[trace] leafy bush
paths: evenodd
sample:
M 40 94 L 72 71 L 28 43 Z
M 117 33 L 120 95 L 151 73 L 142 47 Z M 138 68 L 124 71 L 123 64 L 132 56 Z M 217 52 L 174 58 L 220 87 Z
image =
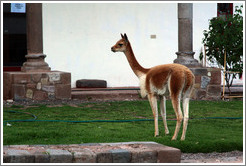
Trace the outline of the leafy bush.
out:
M 212 18 L 209 22 L 209 30 L 204 30 L 204 35 L 203 42 L 207 48 L 206 53 L 209 61 L 213 63 L 217 63 L 220 68 L 224 68 L 224 55 L 226 51 L 226 70 L 233 72 L 239 72 L 240 77 L 242 75 L 243 67 L 243 21 L 242 10 L 243 6 L 235 8 L 235 14 L 229 15 L 225 18 L 217 17 Z M 226 86 L 229 88 L 232 84 L 235 77 L 236 79 L 236 73 L 225 73 Z

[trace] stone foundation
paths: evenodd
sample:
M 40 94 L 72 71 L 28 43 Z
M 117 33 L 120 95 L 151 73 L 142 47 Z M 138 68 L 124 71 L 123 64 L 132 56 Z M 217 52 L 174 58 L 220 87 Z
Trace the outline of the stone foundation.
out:
M 3 162 L 6 163 L 180 163 L 181 157 L 181 152 L 179 149 L 167 146 L 153 142 L 121 142 L 117 143 L 93 143 L 83 144 L 61 145 L 11 145 L 3 147 Z
M 38 100 L 61 99 L 71 99 L 71 73 L 64 72 L 58 71 L 51 71 L 49 72 L 4 72 L 3 75 L 3 96 L 4 100 L 11 99 L 16 100 L 14 101 L 23 100 Z
M 193 73 L 195 76 L 195 86 L 194 90 L 192 94 L 192 99 L 199 100 L 220 100 L 221 98 L 221 69 L 217 68 L 190 68 L 190 69 Z

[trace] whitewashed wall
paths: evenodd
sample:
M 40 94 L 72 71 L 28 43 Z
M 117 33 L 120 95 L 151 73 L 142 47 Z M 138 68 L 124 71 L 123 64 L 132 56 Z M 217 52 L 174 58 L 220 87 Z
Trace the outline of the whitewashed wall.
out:
M 113 53 L 110 49 L 120 37 L 120 33 L 127 33 L 137 59 L 142 66 L 149 67 L 161 64 L 170 63 L 178 56 L 174 53 L 178 51 L 178 30 L 177 7 L 177 3 L 83 3 L 43 3 L 43 31 L 44 53 L 47 54 L 46 62 L 48 63 L 52 70 L 57 70 L 71 72 L 72 76 L 72 87 L 75 87 L 76 80 L 81 79 L 103 79 L 107 81 L 109 87 L 132 86 L 138 86 L 138 80 L 132 71 L 123 53 Z M 217 3 L 193 3 L 193 49 L 196 53 L 194 58 L 198 59 L 202 46 L 203 30 L 208 29 L 208 20 L 216 15 Z M 151 39 L 150 35 L 156 35 L 156 39 Z

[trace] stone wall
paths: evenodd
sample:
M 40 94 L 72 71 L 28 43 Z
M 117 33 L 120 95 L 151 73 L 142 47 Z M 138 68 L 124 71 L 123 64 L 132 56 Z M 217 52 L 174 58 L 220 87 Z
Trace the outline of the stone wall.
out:
M 52 71 L 50 72 L 4 72 L 3 75 L 3 96 L 4 100 L 8 99 L 12 99 L 16 101 L 19 100 L 38 100 L 61 99 L 71 99 L 71 73 L 64 72 L 58 71 Z
M 192 96 L 193 99 L 198 100 L 220 100 L 221 98 L 221 69 L 217 68 L 190 68 L 193 73 L 195 76 L 195 87 Z

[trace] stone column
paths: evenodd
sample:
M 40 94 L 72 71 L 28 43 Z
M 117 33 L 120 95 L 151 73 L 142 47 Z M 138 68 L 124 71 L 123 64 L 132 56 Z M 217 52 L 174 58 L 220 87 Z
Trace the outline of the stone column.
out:
M 40 3 L 28 3 L 26 4 L 27 34 L 27 55 L 25 56 L 27 60 L 23 65 L 21 69 L 21 71 L 25 72 L 44 71 L 50 71 L 50 67 L 48 65 L 44 60 L 46 56 L 46 55 L 43 54 L 43 44 L 42 23 L 42 4 Z
M 194 67 L 201 66 L 196 59 L 194 59 L 193 44 L 193 26 L 192 22 L 193 14 L 193 4 L 191 3 L 179 3 L 178 6 L 178 52 L 176 52 L 177 55 L 177 59 L 174 60 L 174 63 L 177 63 L 182 64 L 189 67 Z

